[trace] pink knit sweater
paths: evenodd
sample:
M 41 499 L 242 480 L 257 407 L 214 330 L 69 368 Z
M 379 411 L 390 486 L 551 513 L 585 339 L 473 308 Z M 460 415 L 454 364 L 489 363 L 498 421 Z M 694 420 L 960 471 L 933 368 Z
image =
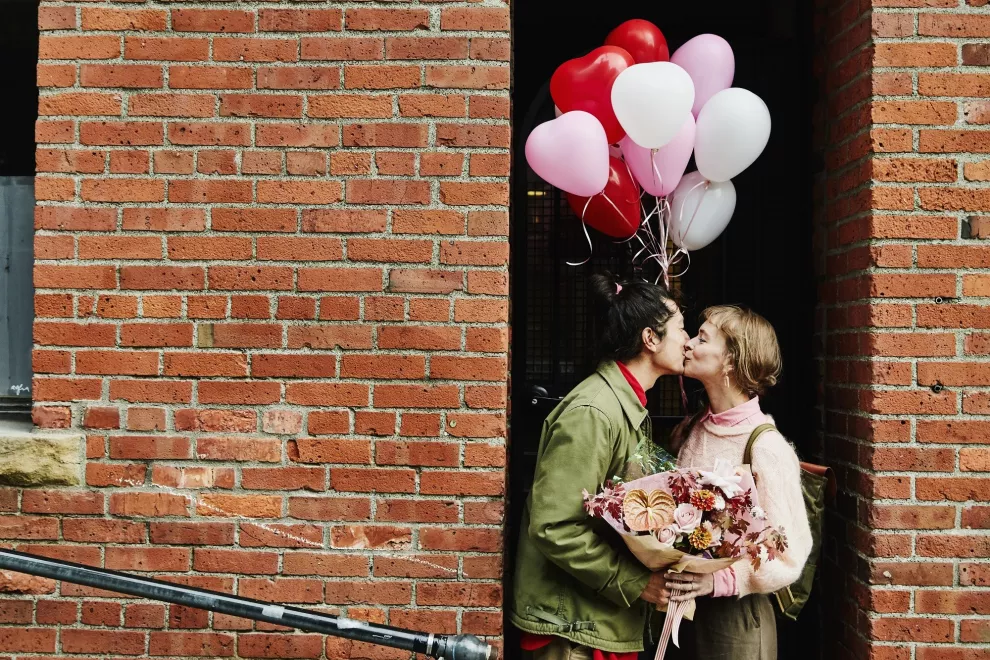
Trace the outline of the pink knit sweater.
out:
M 799 461 L 794 450 L 781 434 L 775 431 L 767 431 L 761 435 L 754 448 L 751 469 L 756 476 L 759 503 L 766 513 L 770 524 L 786 533 L 788 549 L 772 561 L 766 562 L 756 572 L 748 561 L 738 561 L 730 571 L 734 571 L 734 592 L 743 597 L 752 593 L 771 593 L 792 583 L 798 579 L 812 547 L 812 539 L 801 490 Z M 751 414 L 710 416 L 695 426 L 679 453 L 678 462 L 681 466 L 711 470 L 717 458 L 721 458 L 738 465 L 742 464 L 745 447 L 751 432 L 760 424 L 773 423 L 773 419 L 756 409 Z M 735 425 L 721 425 L 717 423 L 727 419 Z M 725 576 L 720 576 L 720 584 L 726 584 Z M 753 402 L 742 405 L 752 408 Z

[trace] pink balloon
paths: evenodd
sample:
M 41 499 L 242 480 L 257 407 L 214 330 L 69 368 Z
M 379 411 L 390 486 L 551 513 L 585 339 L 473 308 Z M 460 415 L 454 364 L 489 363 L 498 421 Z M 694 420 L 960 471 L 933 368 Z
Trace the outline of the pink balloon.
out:
M 726 40 L 714 34 L 702 34 L 691 39 L 675 51 L 669 60 L 685 69 L 691 77 L 695 87 L 695 98 L 692 112 L 696 119 L 703 105 L 716 93 L 731 86 L 735 67 L 733 51 Z
M 628 136 L 620 142 L 624 158 L 637 182 L 650 194 L 656 196 L 665 196 L 674 191 L 681 179 L 688 164 L 694 147 L 696 126 L 694 116 L 688 115 L 675 137 L 665 145 L 655 150 L 648 149 L 635 143 Z
M 605 131 L 599 120 L 589 113 L 582 111 L 571 111 L 538 126 L 532 131 L 526 143 L 525 152 L 527 162 L 536 174 L 552 185 L 567 192 L 586 197 L 592 196 L 602 192 L 609 180 L 609 147 Z

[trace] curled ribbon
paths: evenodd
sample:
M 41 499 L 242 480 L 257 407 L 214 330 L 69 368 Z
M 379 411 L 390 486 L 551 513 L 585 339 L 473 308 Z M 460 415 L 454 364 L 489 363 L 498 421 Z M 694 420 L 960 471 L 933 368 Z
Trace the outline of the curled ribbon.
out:
M 600 196 L 613 207 L 618 214 L 622 215 L 621 211 L 613 201 L 607 196 L 604 191 L 588 198 L 580 214 L 580 219 L 582 223 L 582 228 L 588 245 L 589 253 L 587 257 L 581 261 L 577 262 L 564 262 L 570 266 L 580 266 L 585 264 L 591 259 L 593 250 L 593 244 L 588 231 L 585 216 L 592 200 L 595 197 Z

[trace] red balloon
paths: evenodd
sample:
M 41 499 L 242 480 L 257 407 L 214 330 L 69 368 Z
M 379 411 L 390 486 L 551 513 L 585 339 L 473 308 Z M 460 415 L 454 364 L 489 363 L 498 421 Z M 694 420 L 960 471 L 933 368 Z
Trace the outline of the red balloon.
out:
M 624 161 L 610 156 L 610 174 L 608 182 L 603 192 L 590 198 L 582 197 L 568 193 L 567 198 L 570 205 L 579 218 L 584 211 L 584 221 L 590 226 L 607 235 L 625 240 L 635 234 L 640 224 L 640 186 L 636 183 Z
M 656 25 L 643 19 L 633 19 L 623 23 L 614 29 L 608 36 L 604 43 L 625 49 L 633 58 L 637 64 L 661 61 L 669 61 L 669 50 L 665 37 Z
M 601 46 L 585 56 L 570 60 L 559 66 L 551 78 L 550 91 L 555 105 L 564 113 L 576 110 L 588 112 L 594 116 L 602 123 L 610 144 L 616 143 L 626 135 L 612 110 L 611 93 L 613 83 L 620 73 L 635 63 L 632 56 L 622 48 L 611 46 Z

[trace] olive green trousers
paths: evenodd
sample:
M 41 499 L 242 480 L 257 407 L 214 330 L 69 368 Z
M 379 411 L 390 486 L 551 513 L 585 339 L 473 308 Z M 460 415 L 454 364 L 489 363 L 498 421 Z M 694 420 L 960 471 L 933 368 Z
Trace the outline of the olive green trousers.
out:
M 777 660 L 777 637 L 775 612 L 768 596 L 763 594 L 753 594 L 740 599 L 733 597 L 711 597 L 699 598 L 694 619 L 695 641 L 697 658 L 707 660 Z

